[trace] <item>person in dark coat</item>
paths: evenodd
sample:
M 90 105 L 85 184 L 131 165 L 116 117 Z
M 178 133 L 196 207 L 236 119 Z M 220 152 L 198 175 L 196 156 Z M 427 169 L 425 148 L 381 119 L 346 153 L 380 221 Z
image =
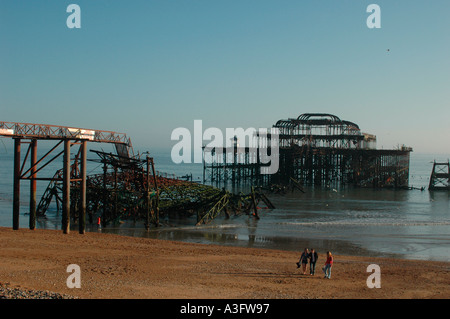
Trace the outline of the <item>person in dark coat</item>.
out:
M 318 255 L 316 251 L 313 249 L 311 249 L 311 251 L 308 256 L 310 263 L 310 275 L 314 275 L 315 273 L 315 266 L 318 259 Z
M 307 248 L 306 247 L 304 251 L 301 255 L 299 262 L 297 262 L 297 268 L 300 268 L 300 263 L 302 266 L 303 273 L 305 276 L 306 272 L 306 269 L 308 261 L 309 252 Z

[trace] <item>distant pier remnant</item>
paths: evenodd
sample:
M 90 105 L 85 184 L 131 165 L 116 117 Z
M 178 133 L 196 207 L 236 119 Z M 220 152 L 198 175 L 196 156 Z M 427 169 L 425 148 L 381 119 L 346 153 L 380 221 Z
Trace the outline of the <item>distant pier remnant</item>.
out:
M 432 172 L 430 177 L 429 190 L 450 190 L 450 163 L 448 162 L 439 163 L 435 161 L 434 160 Z
M 307 113 L 294 118 L 277 121 L 273 127 L 278 129 L 279 161 L 279 168 L 276 174 L 260 174 L 261 168 L 266 166 L 254 152 L 248 147 L 236 145 L 232 148 L 224 148 L 220 150 L 203 148 L 204 156 L 217 156 L 212 160 L 204 161 L 204 168 L 203 180 L 211 182 L 251 183 L 253 185 L 287 184 L 294 179 L 301 185 L 306 185 L 326 187 L 333 185 L 353 185 L 361 187 L 368 187 L 379 188 L 383 187 L 404 188 L 409 185 L 409 169 L 411 148 L 404 146 L 392 150 L 376 149 L 376 136 L 361 131 L 358 125 L 352 122 L 343 120 L 333 114 L 317 113 Z M 260 146 L 271 145 L 271 135 L 262 136 L 258 135 L 250 137 L 257 140 L 255 144 Z

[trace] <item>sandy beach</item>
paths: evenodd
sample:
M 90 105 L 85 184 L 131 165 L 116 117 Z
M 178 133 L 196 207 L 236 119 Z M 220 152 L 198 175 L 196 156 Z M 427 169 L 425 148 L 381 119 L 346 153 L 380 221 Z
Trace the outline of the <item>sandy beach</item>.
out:
M 81 235 L 74 231 L 67 235 L 55 230 L 33 230 L 23 229 L 15 231 L 9 228 L 0 228 L 0 286 L 10 289 L 47 291 L 84 299 L 137 299 L 254 299 L 268 298 L 273 299 L 354 299 L 412 299 L 446 299 L 450 297 L 450 263 L 442 262 L 344 256 L 336 255 L 331 279 L 325 279 L 321 270 L 325 257 L 325 252 L 319 251 L 319 259 L 315 276 L 305 275 L 295 266 L 300 252 L 245 248 L 177 242 L 95 233 Z M 381 271 L 381 288 L 367 288 L 368 275 L 367 266 L 371 264 L 379 264 Z M 67 288 L 67 278 L 72 274 L 66 271 L 71 263 L 80 266 L 81 288 Z

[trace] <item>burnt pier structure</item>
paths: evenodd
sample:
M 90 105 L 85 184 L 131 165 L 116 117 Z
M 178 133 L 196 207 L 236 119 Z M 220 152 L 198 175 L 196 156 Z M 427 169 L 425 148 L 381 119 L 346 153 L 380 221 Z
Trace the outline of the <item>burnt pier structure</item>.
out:
M 249 183 L 253 185 L 287 184 L 292 182 L 306 186 L 314 186 L 325 187 L 349 185 L 378 188 L 384 187 L 401 188 L 409 187 L 409 168 L 411 148 L 404 146 L 389 150 L 376 148 L 376 136 L 368 133 L 363 133 L 358 125 L 350 121 L 342 120 L 335 115 L 322 113 L 306 113 L 297 117 L 278 121 L 272 126 L 271 133 L 263 134 L 257 133 L 250 136 L 241 136 L 252 143 L 252 148 L 237 142 L 231 147 L 221 149 L 210 147 L 203 147 L 204 156 L 203 173 L 203 182 L 218 183 Z M 260 149 L 264 149 L 263 154 L 269 154 L 277 150 L 278 170 L 273 174 L 264 174 L 264 170 L 269 164 L 260 157 Z
M 20 185 L 22 180 L 30 181 L 29 222 L 29 229 L 35 229 L 38 207 L 36 199 L 36 181 L 41 180 L 60 182 L 61 186 L 62 216 L 62 228 L 64 233 L 69 233 L 70 229 L 71 205 L 71 187 L 79 187 L 79 232 L 84 234 L 87 202 L 87 142 L 114 143 L 117 152 L 122 158 L 129 159 L 133 152 L 131 142 L 126 134 L 100 130 L 94 130 L 62 126 L 26 123 L 8 122 L 0 122 L 0 136 L 12 138 L 14 142 L 13 221 L 13 230 L 19 230 L 20 202 Z M 51 176 L 42 176 L 41 170 L 61 156 L 63 157 L 63 168 Z M 38 140 L 54 141 L 56 145 L 38 160 L 37 154 Z M 78 145 L 78 151 L 75 157 L 71 157 L 72 149 Z M 22 145 L 28 145 L 25 156 L 22 156 Z M 59 150 L 61 145 L 64 150 Z
M 13 224 L 13 229 L 18 231 L 20 212 L 20 183 L 25 180 L 30 181 L 29 229 L 36 229 L 36 218 L 45 218 L 52 202 L 56 202 L 57 212 L 62 211 L 61 227 L 64 234 L 69 234 L 72 224 L 78 223 L 80 235 L 85 233 L 87 218 L 89 224 L 94 224 L 94 217 L 98 220 L 98 226 L 106 226 L 111 223 L 119 223 L 125 220 L 144 220 L 147 231 L 151 225 L 160 226 L 160 217 L 167 218 L 172 214 L 196 218 L 196 225 L 208 223 L 222 213 L 227 216 L 245 214 L 259 219 L 260 203 L 268 208 L 274 208 L 268 198 L 254 189 L 248 194 L 233 194 L 223 189 L 197 183 L 179 178 L 174 175 L 156 171 L 153 157 L 148 156 L 149 152 L 134 154 L 130 139 L 123 133 L 50 125 L 8 122 L 0 122 L 0 136 L 14 139 Z M 89 150 L 97 157 L 88 159 L 87 142 L 108 143 L 114 144 L 115 152 L 111 153 L 95 150 Z M 56 144 L 39 159 L 37 149 L 39 140 L 52 140 Z M 36 201 L 36 181 L 48 181 L 49 183 L 39 202 Z M 97 163 L 102 172 L 87 175 L 87 161 Z M 62 167 L 50 175 L 41 171 L 52 162 L 57 168 L 62 156 Z M 23 144 L 28 146 L 25 155 L 22 151 Z

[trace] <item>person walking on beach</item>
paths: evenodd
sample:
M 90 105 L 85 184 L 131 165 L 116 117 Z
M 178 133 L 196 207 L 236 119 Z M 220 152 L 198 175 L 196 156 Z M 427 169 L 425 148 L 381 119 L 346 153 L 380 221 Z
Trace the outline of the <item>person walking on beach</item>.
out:
M 325 276 L 324 278 L 326 278 L 330 279 L 331 277 L 331 270 L 333 263 L 333 257 L 330 251 L 327 251 L 327 257 L 324 268 L 323 269 Z
M 313 249 L 311 249 L 311 251 L 308 256 L 310 261 L 310 275 L 314 275 L 315 273 L 315 267 L 318 257 L 318 256 L 317 252 Z
M 302 268 L 304 276 L 306 273 L 306 268 L 307 266 L 309 253 L 307 248 L 306 247 L 304 251 L 301 255 L 299 262 L 297 264 L 297 268 L 301 267 L 300 266 L 300 264 L 302 264 Z

